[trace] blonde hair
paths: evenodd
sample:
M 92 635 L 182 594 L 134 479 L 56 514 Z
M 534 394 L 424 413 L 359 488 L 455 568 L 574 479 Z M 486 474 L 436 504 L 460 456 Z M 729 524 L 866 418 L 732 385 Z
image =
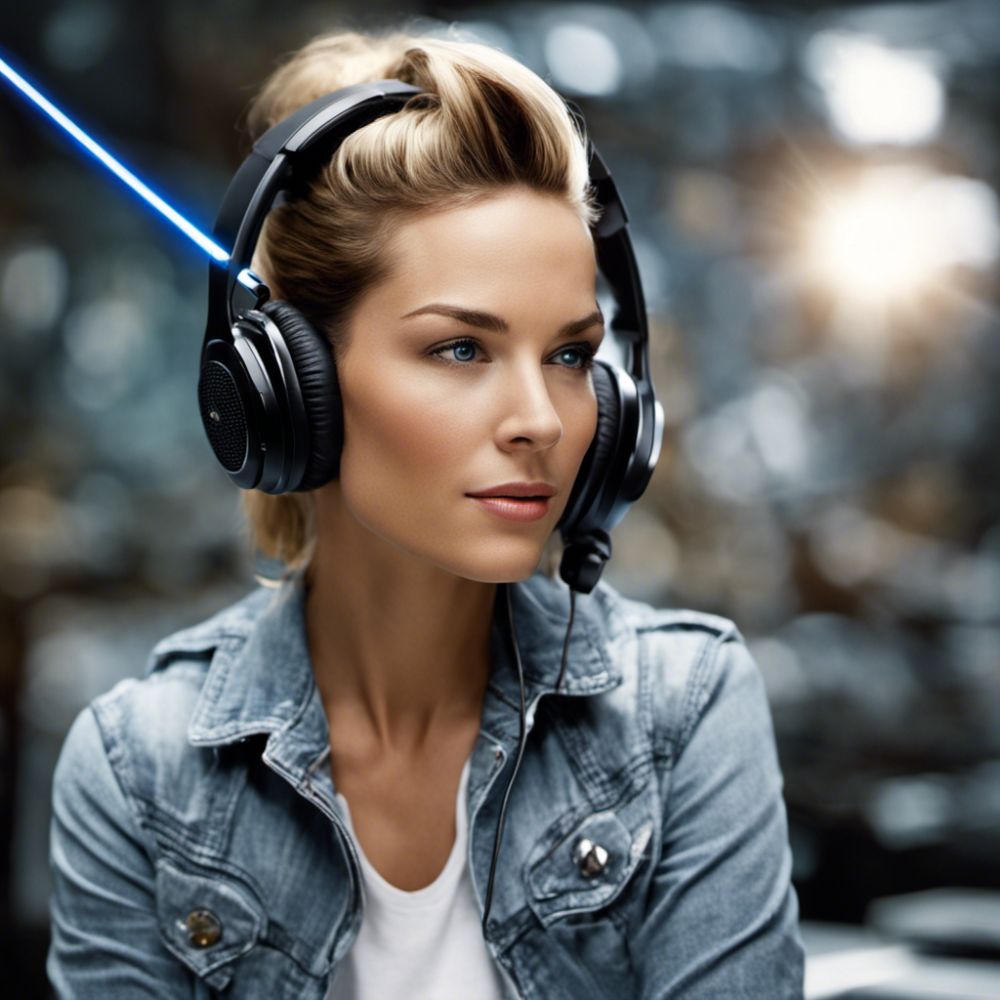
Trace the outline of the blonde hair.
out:
M 400 111 L 381 117 L 348 136 L 302 194 L 275 207 L 267 217 L 254 255 L 254 266 L 276 297 L 294 304 L 330 341 L 335 360 L 344 351 L 350 314 L 363 294 L 388 277 L 387 248 L 395 226 L 418 213 L 469 205 L 505 185 L 521 184 L 562 198 L 591 226 L 600 213 L 589 180 L 584 139 L 560 96 L 535 73 L 506 53 L 480 42 L 410 35 L 401 30 L 368 34 L 350 30 L 319 36 L 297 51 L 273 72 L 247 110 L 247 125 L 251 141 L 299 107 L 324 94 L 354 83 L 393 78 L 419 87 L 427 93 L 410 99 Z M 251 540 L 260 553 L 294 570 L 310 562 L 314 541 L 313 498 L 310 491 L 273 496 L 256 490 L 242 494 Z

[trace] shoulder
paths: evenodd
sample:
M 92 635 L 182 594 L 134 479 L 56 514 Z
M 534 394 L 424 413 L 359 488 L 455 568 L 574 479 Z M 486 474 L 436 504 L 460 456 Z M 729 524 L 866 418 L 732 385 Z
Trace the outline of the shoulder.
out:
M 663 744 L 661 751 L 670 757 L 679 754 L 706 713 L 710 711 L 720 691 L 739 684 L 748 677 L 752 684 L 759 680 L 757 667 L 749 653 L 743 635 L 734 621 L 725 616 L 688 608 L 657 608 L 643 602 L 618 596 L 623 613 L 633 624 L 639 638 L 655 717 L 658 722 L 657 737 Z
M 591 598 L 607 628 L 609 647 L 627 676 L 634 674 L 639 706 L 649 706 L 657 754 L 669 758 L 678 756 L 703 718 L 715 709 L 723 694 L 751 691 L 758 702 L 763 700 L 763 681 L 737 624 L 726 616 L 684 607 L 656 607 L 646 602 L 623 595 L 612 584 L 602 581 L 595 589 Z
M 273 591 L 259 586 L 240 599 L 200 622 L 169 634 L 155 644 L 147 660 L 144 676 L 125 679 L 92 702 L 91 707 L 104 728 L 115 730 L 125 727 L 153 739 L 159 734 L 168 735 L 179 725 L 186 724 L 190 711 L 204 684 L 215 651 L 224 646 L 241 645 L 252 630 L 256 616 L 266 605 Z
M 133 802 L 152 801 L 163 791 L 187 785 L 208 763 L 201 761 L 206 752 L 187 743 L 187 730 L 195 705 L 204 688 L 214 654 L 223 645 L 244 643 L 259 609 L 266 603 L 271 591 L 263 586 L 200 622 L 167 635 L 153 646 L 143 675 L 124 679 L 91 701 L 77 715 L 63 743 L 54 779 L 55 797 L 66 799 L 81 793 L 100 776 L 113 781 Z

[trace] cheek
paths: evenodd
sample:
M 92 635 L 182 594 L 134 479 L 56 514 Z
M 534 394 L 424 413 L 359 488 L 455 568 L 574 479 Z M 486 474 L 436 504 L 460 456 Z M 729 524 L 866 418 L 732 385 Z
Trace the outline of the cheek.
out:
M 592 390 L 573 401 L 564 418 L 564 439 L 566 444 L 567 460 L 572 460 L 579 467 L 595 435 L 598 421 L 598 406 L 596 397 Z
M 421 391 L 420 381 L 412 378 L 394 378 L 384 371 L 373 378 L 357 378 L 343 388 L 345 439 L 341 476 L 345 497 L 363 503 L 365 507 L 396 505 L 404 498 L 410 503 L 421 497 L 431 501 L 459 479 L 471 453 L 475 430 L 469 423 L 470 406 L 453 396 L 442 398 L 440 391 Z
M 369 371 L 356 367 L 341 379 L 346 441 L 341 461 L 341 487 L 345 501 L 356 518 L 381 534 L 437 532 L 443 513 L 473 485 L 468 477 L 483 470 L 483 454 L 494 449 L 495 390 L 486 379 L 475 385 L 470 381 L 460 391 L 442 392 L 441 379 L 422 380 L 411 368 L 382 365 Z M 597 401 L 592 388 L 554 380 L 549 391 L 564 431 L 556 447 L 541 459 L 541 471 L 556 478 L 566 497 L 596 431 Z

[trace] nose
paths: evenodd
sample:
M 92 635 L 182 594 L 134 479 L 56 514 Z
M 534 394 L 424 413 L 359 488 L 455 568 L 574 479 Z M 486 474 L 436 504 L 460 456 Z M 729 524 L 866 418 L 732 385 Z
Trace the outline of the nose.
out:
M 527 363 L 512 369 L 500 396 L 500 412 L 502 416 L 497 425 L 496 440 L 499 447 L 505 450 L 543 450 L 549 448 L 560 440 L 564 431 L 562 421 L 552 401 L 543 373 L 536 364 Z

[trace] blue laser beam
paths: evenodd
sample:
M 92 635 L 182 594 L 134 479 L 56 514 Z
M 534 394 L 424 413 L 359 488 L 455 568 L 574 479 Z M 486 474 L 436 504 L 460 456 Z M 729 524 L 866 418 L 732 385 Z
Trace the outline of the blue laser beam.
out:
M 131 171 L 90 136 L 0 57 L 0 73 L 98 160 L 148 203 L 176 226 L 212 258 L 221 263 L 227 263 L 230 255 L 153 191 Z

